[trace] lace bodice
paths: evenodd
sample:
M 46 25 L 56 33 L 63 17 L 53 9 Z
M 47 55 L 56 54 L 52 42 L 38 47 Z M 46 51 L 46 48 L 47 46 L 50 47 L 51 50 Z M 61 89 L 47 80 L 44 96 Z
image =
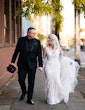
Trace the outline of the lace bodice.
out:
M 47 59 L 50 60 L 54 59 L 54 60 L 59 58 L 59 50 L 58 49 L 54 50 L 51 50 L 51 49 L 47 47 L 46 50 Z

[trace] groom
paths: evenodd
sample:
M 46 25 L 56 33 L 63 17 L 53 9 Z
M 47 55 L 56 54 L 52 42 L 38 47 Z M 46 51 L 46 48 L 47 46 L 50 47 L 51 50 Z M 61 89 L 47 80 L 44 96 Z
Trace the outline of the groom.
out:
M 36 32 L 35 28 L 32 27 L 28 28 L 27 32 L 27 36 L 23 37 L 20 37 L 17 43 L 13 56 L 11 62 L 11 64 L 16 65 L 14 64 L 17 57 L 19 55 L 17 64 L 18 68 L 18 80 L 22 91 L 22 95 L 20 96 L 20 100 L 23 100 L 25 97 L 26 93 L 27 93 L 27 103 L 34 105 L 34 101 L 33 103 L 32 99 L 34 86 L 35 76 L 37 65 L 37 57 L 38 59 L 39 66 L 38 68 L 41 72 L 42 70 L 43 63 L 42 60 L 42 53 L 41 48 L 40 41 L 35 38 L 34 38 L 36 34 Z M 27 92 L 26 92 L 26 88 L 25 81 L 27 75 L 28 77 L 28 92 Z

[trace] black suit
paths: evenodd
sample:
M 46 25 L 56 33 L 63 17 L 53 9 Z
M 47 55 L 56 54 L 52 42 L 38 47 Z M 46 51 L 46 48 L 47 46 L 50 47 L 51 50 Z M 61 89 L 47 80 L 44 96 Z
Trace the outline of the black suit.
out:
M 18 77 L 19 83 L 21 87 L 23 95 L 24 94 L 26 94 L 26 90 L 25 81 L 26 75 L 28 72 L 28 85 L 29 83 L 28 90 L 28 100 L 31 100 L 32 98 L 34 85 L 35 75 L 36 70 L 37 66 L 37 57 L 38 59 L 39 67 L 42 67 L 43 66 L 42 61 L 42 53 L 41 48 L 40 41 L 34 38 L 34 39 L 29 40 L 27 37 L 28 36 L 19 38 L 18 42 L 15 49 L 11 62 L 14 63 L 17 57 L 17 55 L 19 55 L 17 64 L 18 68 Z

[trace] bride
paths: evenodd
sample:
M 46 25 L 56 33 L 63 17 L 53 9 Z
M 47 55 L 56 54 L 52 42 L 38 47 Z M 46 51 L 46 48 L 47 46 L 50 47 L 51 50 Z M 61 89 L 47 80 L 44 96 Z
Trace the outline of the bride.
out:
M 64 56 L 63 56 L 61 48 L 56 35 L 52 34 L 50 34 L 47 39 L 47 45 L 45 49 L 44 56 L 44 63 L 45 79 L 45 97 L 48 104 L 52 105 L 60 103 L 61 101 L 65 101 L 63 102 L 67 103 L 69 99 L 69 94 L 74 91 L 74 89 L 78 82 L 77 77 L 79 68 L 80 68 L 78 64 L 78 63 L 71 59 Z

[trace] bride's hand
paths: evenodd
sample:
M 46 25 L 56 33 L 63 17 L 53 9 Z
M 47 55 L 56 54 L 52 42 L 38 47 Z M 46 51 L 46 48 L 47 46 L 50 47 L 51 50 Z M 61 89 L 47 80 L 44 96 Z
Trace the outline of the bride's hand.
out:
M 39 69 L 42 73 L 43 69 L 42 67 L 38 67 L 38 71 Z

